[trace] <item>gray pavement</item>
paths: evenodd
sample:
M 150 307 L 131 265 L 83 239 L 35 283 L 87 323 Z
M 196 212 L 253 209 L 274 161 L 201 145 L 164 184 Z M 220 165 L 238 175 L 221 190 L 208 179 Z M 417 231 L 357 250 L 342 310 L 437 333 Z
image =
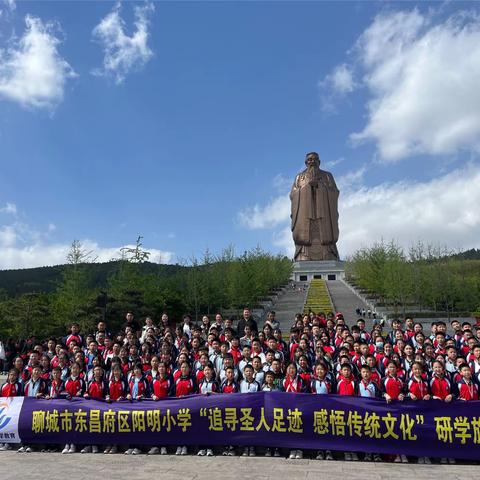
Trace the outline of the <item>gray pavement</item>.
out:
M 342 312 L 348 325 L 352 325 L 356 322 L 357 318 L 355 311 L 358 308 L 367 310 L 368 308 L 367 304 L 350 290 L 343 282 L 339 280 L 327 281 L 326 284 L 336 311 L 338 312 Z M 366 319 L 367 325 L 368 330 L 374 322 Z
M 313 480 L 327 477 L 336 478 L 380 480 L 380 479 L 399 480 L 411 479 L 426 480 L 433 478 L 465 479 L 472 480 L 478 478 L 480 468 L 475 465 L 429 465 L 355 462 L 303 460 L 287 460 L 282 458 L 206 457 L 187 456 L 183 457 L 169 456 L 158 456 L 92 455 L 63 455 L 56 453 L 44 454 L 40 453 L 20 454 L 13 452 L 0 452 L 0 480 L 26 479 L 31 480 L 55 480 L 114 479 L 151 480 L 159 478 L 163 480 L 236 480 L 244 478 L 259 480 L 276 480 L 283 478 L 290 480 Z
M 276 313 L 276 319 L 279 321 L 282 332 L 288 333 L 294 322 L 295 313 L 302 313 L 305 302 L 308 289 L 304 289 L 304 283 L 297 282 L 295 289 L 288 287 L 282 295 L 282 296 L 278 298 L 273 307 Z

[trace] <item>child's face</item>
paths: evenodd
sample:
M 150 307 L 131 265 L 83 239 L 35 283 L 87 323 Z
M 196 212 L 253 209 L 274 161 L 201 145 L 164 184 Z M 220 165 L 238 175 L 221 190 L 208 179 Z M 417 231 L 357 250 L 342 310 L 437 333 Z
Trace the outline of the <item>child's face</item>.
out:
M 344 366 L 344 367 L 341 368 L 341 373 L 343 377 L 348 378 L 350 377 L 350 374 L 351 372 L 349 368 Z
M 73 364 L 71 368 L 71 373 L 73 377 L 77 377 L 78 376 L 80 372 L 79 373 L 79 368 L 77 364 Z
M 11 383 L 13 383 L 17 381 L 17 373 L 15 372 L 9 372 L 8 375 L 8 381 Z
M 206 379 L 207 378 L 209 380 L 212 378 L 213 374 L 213 370 L 208 366 L 207 365 L 204 369 L 204 374 Z
M 190 368 L 189 368 L 188 364 L 184 363 L 181 366 L 181 372 L 182 376 L 188 376 L 190 372 Z
M 433 371 L 435 375 L 439 376 L 443 376 L 444 372 L 444 369 L 440 363 L 436 362 L 433 366 Z
M 287 369 L 287 375 L 292 376 L 292 377 L 296 375 L 296 370 L 294 366 L 293 365 L 289 365 Z
M 245 380 L 250 381 L 253 379 L 253 370 L 249 368 L 246 368 L 244 371 Z
M 469 380 L 470 380 L 472 376 L 472 371 L 471 373 L 470 367 L 465 367 L 461 369 L 461 374 L 464 379 Z
M 95 367 L 94 372 L 95 379 L 100 380 L 102 376 L 102 369 L 99 367 Z
M 412 369 L 413 374 L 417 377 L 420 377 L 422 374 L 422 370 L 419 365 L 414 365 Z
M 56 382 L 60 381 L 61 377 L 61 371 L 55 370 L 54 370 L 52 374 L 52 376 L 53 380 L 58 381 Z
M 134 371 L 134 373 L 137 378 L 141 378 L 142 376 L 142 370 L 139 368 L 135 368 Z
M 361 372 L 361 376 L 364 381 L 370 381 L 371 377 L 371 371 L 366 369 L 362 369 Z
M 326 371 L 323 365 L 317 365 L 315 369 L 316 374 L 318 378 L 324 378 L 326 374 Z
M 387 368 L 388 373 L 393 376 L 396 375 L 397 371 L 397 367 L 393 364 L 389 364 Z
M 229 382 L 233 381 L 234 377 L 234 373 L 233 369 L 228 369 L 226 372 L 226 377 Z
M 252 362 L 252 364 L 255 370 L 259 370 L 260 369 L 262 365 L 260 359 L 258 358 L 254 358 Z
M 266 375 L 265 382 L 266 384 L 271 385 L 272 385 L 274 381 L 274 377 L 273 376 L 269 374 L 270 375 Z

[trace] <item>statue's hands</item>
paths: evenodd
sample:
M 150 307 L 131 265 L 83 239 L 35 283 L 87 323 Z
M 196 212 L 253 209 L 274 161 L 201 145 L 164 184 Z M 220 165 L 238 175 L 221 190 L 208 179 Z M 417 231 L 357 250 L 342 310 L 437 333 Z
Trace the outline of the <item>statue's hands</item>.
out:
M 312 187 L 317 188 L 318 186 L 318 181 L 317 179 L 313 179 L 309 181 L 309 185 Z

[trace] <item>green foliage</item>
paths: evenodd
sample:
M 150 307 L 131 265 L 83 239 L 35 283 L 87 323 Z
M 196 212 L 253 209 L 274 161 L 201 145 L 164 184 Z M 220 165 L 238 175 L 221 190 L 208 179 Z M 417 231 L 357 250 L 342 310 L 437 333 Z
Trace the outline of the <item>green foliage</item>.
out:
M 0 272 L 0 286 L 3 274 L 7 274 L 8 279 L 22 278 L 22 287 L 20 291 L 11 288 L 9 281 L 4 281 L 5 290 L 0 289 L 0 337 L 26 337 L 33 333 L 43 338 L 49 335 L 63 335 L 71 322 L 78 322 L 84 332 L 92 331 L 96 323 L 101 319 L 107 320 L 110 329 L 115 331 L 123 321 L 126 311 L 132 310 L 139 319 L 148 315 L 158 318 L 164 312 L 177 319 L 183 314 L 188 312 L 197 318 L 201 315 L 229 309 L 238 309 L 247 304 L 253 306 L 275 289 L 286 283 L 290 277 L 293 266 L 291 260 L 282 256 L 275 256 L 263 251 L 258 247 L 237 256 L 232 245 L 216 255 L 207 250 L 199 260 L 193 257 L 181 265 L 159 265 L 148 262 L 149 252 L 143 249 L 142 237 L 138 237 L 135 247 L 125 247 L 119 252 L 120 259 L 102 264 L 96 263 L 95 253 L 86 251 L 79 241 L 73 241 L 64 266 L 30 270 L 35 276 L 34 288 L 29 292 L 29 270 Z
M 454 254 L 446 248 L 441 248 L 419 243 L 411 248 L 407 255 L 404 250 L 393 242 L 387 244 L 382 241 L 369 248 L 361 249 L 352 256 L 347 265 L 347 276 L 358 286 L 375 297 L 378 302 L 390 307 L 396 313 L 404 313 L 409 305 L 415 305 L 422 310 L 426 309 L 437 312 L 474 311 L 480 295 L 480 260 L 467 260 L 461 254 Z

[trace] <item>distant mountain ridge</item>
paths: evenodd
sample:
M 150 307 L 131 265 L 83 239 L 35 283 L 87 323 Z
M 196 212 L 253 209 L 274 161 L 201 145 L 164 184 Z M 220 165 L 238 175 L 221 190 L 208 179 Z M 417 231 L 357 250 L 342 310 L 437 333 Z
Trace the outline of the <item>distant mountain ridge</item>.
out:
M 69 268 L 69 265 L 59 265 L 54 266 L 9 270 L 0 270 L 0 292 L 5 292 L 7 296 L 16 296 L 21 294 L 34 292 L 39 293 L 48 293 L 54 291 L 61 280 L 64 269 Z M 106 286 L 108 277 L 118 268 L 120 262 L 116 261 L 101 263 L 94 263 L 86 264 L 91 274 L 91 286 L 97 288 L 102 288 Z M 139 265 L 145 274 L 157 274 L 163 276 L 170 276 L 187 267 L 179 265 L 161 264 L 146 262 Z

